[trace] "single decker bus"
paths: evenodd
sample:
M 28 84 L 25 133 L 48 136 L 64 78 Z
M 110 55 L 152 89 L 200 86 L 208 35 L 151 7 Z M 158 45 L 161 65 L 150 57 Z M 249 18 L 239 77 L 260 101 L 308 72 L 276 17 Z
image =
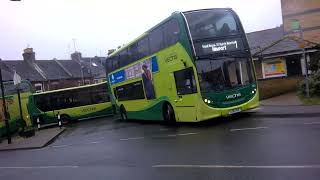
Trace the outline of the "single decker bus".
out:
M 176 12 L 143 34 L 135 40 L 117 50 L 108 56 L 106 60 L 106 71 L 109 84 L 112 95 L 123 119 L 164 120 L 170 122 L 180 121 L 191 122 L 206 120 L 221 116 L 226 116 L 258 107 L 259 97 L 253 62 L 245 32 L 238 16 L 231 8 L 216 8 L 214 9 L 205 9 L 182 12 Z
M 38 93 L 34 93 L 29 99 L 28 110 L 34 124 L 37 124 L 39 120 L 40 125 L 49 125 L 58 123 L 57 117 L 60 115 L 61 121 L 65 124 L 69 122 L 79 120 L 112 115 L 113 113 L 113 109 L 110 100 L 107 83 L 103 81 L 102 83 L 62 89 L 55 90 Z

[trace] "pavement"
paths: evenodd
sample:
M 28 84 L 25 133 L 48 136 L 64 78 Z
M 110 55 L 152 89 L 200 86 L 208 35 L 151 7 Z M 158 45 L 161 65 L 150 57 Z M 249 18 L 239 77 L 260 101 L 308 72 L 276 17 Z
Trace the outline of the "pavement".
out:
M 298 106 L 303 105 L 299 98 L 296 94 L 296 92 L 291 92 L 284 94 L 274 97 L 267 99 L 261 101 L 261 105 L 268 106 Z
M 260 101 L 260 106 L 257 108 L 253 110 L 247 111 L 251 113 L 253 112 L 257 117 L 320 117 L 320 105 L 304 105 L 297 96 L 295 92 L 291 92 L 285 94 Z
M 6 139 L 2 139 L 4 140 L 0 143 L 0 151 L 20 150 L 31 149 L 35 149 L 44 147 L 49 144 L 62 133 L 65 129 L 63 126 L 63 128 L 59 128 L 41 129 L 40 131 L 36 131 L 35 136 L 27 138 L 25 138 L 18 136 L 14 136 L 13 135 L 11 144 L 8 144 Z

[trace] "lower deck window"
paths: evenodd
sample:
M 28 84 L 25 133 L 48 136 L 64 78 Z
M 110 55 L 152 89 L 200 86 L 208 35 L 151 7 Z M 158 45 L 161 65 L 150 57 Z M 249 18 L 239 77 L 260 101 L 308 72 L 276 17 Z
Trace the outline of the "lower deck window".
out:
M 114 91 L 116 97 L 119 101 L 132 100 L 141 99 L 145 99 L 144 91 L 143 88 L 142 81 L 138 81 L 136 82 L 135 82 L 121 86 L 115 88 Z

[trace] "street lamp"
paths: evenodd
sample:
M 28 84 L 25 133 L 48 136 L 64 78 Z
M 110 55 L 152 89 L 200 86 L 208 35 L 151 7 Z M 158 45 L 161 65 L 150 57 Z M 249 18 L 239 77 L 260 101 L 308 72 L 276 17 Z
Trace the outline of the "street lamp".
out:
M 306 58 L 305 47 L 303 33 L 303 31 L 300 24 L 299 20 L 295 19 L 292 19 L 291 23 L 291 27 L 294 33 L 295 32 L 299 32 L 300 40 L 301 40 L 301 44 L 299 45 L 302 50 L 302 56 L 305 63 L 305 75 L 306 91 L 306 97 L 309 98 L 310 96 L 309 89 L 308 72 L 308 63 Z

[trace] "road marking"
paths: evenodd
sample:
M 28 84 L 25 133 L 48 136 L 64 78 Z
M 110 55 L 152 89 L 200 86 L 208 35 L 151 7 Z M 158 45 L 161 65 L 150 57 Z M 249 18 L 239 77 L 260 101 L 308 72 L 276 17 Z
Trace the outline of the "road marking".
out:
M 236 131 L 250 130 L 264 129 L 267 129 L 269 127 L 256 127 L 252 128 L 244 128 L 234 129 L 230 129 L 231 132 Z
M 320 124 L 320 122 L 312 122 L 308 123 L 303 123 L 306 125 L 307 125 Z
M 97 144 L 101 142 L 99 141 L 93 141 L 95 142 L 90 142 L 84 144 Z
M 254 166 L 236 165 L 154 165 L 151 167 L 156 168 L 204 168 L 229 169 L 269 169 L 319 169 L 320 167 L 320 165 L 287 165 L 261 166 Z
M 133 140 L 144 139 L 144 137 L 132 137 L 134 138 L 129 138 L 119 139 L 122 141 Z
M 73 146 L 71 144 L 69 145 L 60 145 L 50 146 L 53 148 L 60 148 L 64 147 Z
M 50 169 L 65 168 L 77 168 L 80 166 L 18 166 L 16 167 L 0 167 L 0 169 Z
M 180 134 L 176 134 L 166 135 L 169 137 L 182 136 L 193 135 L 198 134 L 200 133 L 184 133 Z

